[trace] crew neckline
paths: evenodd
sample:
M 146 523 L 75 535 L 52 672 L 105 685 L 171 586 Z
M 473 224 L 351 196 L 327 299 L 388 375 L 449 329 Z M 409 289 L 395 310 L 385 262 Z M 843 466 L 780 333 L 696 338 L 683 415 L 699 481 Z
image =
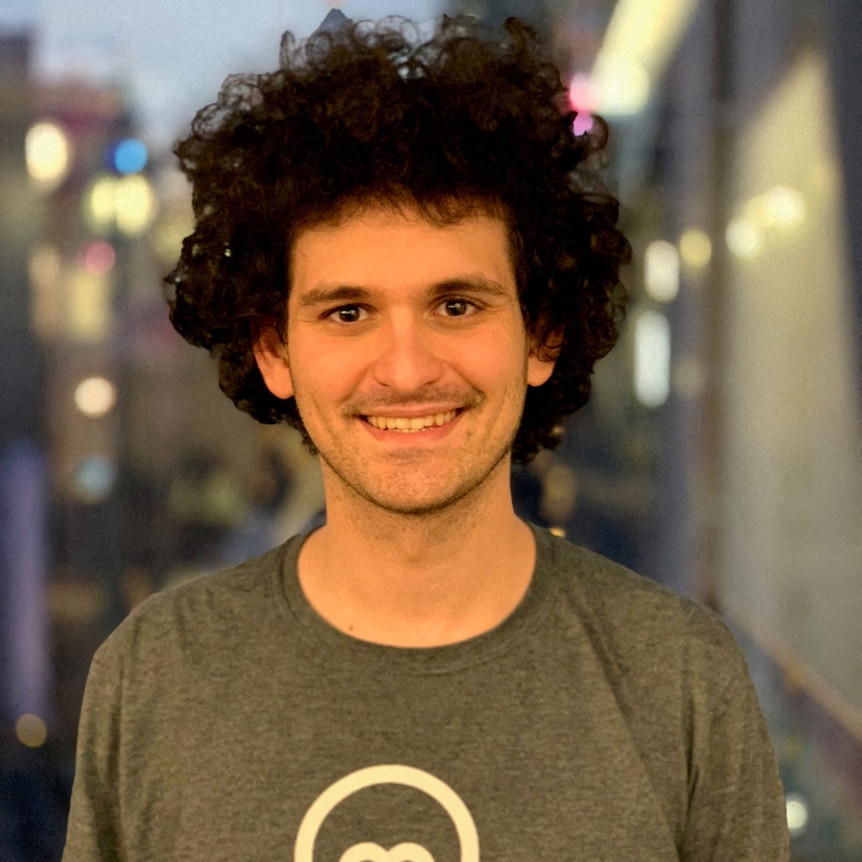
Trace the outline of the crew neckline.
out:
M 425 674 L 444 673 L 485 662 L 512 648 L 526 632 L 538 624 L 550 605 L 550 595 L 553 591 L 553 580 L 548 576 L 553 536 L 547 531 L 530 524 L 536 546 L 536 559 L 530 582 L 522 598 L 511 613 L 492 629 L 462 641 L 434 647 L 407 647 L 379 644 L 354 637 L 338 629 L 321 617 L 308 601 L 299 582 L 297 564 L 300 548 L 311 533 L 303 533 L 289 539 L 282 547 L 281 563 L 276 570 L 278 597 L 284 600 L 284 608 L 303 641 L 310 645 L 330 663 L 337 660 L 360 659 L 367 663 L 377 664 L 389 671 Z

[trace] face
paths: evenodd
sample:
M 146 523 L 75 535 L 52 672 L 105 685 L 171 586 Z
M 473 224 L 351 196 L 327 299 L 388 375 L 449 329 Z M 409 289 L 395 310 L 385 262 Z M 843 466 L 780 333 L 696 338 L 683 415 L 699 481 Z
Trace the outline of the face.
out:
M 416 212 L 368 208 L 339 223 L 301 231 L 292 248 L 286 346 L 270 328 L 257 340 L 256 359 L 269 389 L 279 398 L 295 397 L 299 413 L 321 457 L 328 501 L 337 495 L 408 515 L 439 511 L 473 494 L 508 492 L 510 448 L 520 422 L 527 385 L 539 386 L 549 378 L 554 364 L 532 355 L 519 304 L 505 221 L 489 215 L 475 214 L 447 227 L 434 226 Z

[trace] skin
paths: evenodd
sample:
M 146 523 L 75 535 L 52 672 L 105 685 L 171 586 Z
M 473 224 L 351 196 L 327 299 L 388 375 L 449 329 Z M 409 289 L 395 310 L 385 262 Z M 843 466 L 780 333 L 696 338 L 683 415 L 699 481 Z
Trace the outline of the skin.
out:
M 398 646 L 433 646 L 465 639 L 494 627 L 514 609 L 529 584 L 536 555 L 531 532 L 513 513 L 509 479 L 512 441 L 520 421 L 527 386 L 545 383 L 553 371 L 553 360 L 535 354 L 520 311 L 505 222 L 481 211 L 445 227 L 435 226 L 407 206 L 400 210 L 367 207 L 342 220 L 301 231 L 292 248 L 286 344 L 273 326 L 262 329 L 254 352 L 268 388 L 280 398 L 293 397 L 320 456 L 327 504 L 327 525 L 309 536 L 299 556 L 299 580 L 313 608 L 336 628 L 361 639 Z M 388 426 L 422 426 L 411 431 Z

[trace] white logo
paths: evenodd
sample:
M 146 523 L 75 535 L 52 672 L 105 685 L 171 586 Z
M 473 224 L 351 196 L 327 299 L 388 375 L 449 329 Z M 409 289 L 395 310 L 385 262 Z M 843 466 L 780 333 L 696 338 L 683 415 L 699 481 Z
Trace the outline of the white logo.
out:
M 336 806 L 358 791 L 381 784 L 397 784 L 409 786 L 424 792 L 438 803 L 452 820 L 458 836 L 460 848 L 460 862 L 480 862 L 478 834 L 472 816 L 463 801 L 445 782 L 418 768 L 394 764 L 387 764 L 360 769 L 338 780 L 323 792 L 308 809 L 298 829 L 293 862 L 313 862 L 315 841 L 323 822 Z M 409 842 L 399 844 L 387 850 L 374 842 L 361 842 L 347 849 L 341 856 L 339 862 L 435 862 L 433 855 L 421 845 Z
M 396 846 L 387 851 L 378 844 L 371 842 L 363 842 L 353 846 L 344 852 L 340 858 L 339 862 L 434 862 L 433 856 L 423 846 L 412 843 L 403 843 Z

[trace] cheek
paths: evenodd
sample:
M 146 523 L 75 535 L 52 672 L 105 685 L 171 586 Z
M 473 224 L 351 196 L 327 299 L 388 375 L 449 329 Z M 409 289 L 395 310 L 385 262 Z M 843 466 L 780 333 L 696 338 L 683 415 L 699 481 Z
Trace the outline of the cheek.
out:
M 308 399 L 321 402 L 342 400 L 357 390 L 362 377 L 362 362 L 356 351 L 341 344 L 325 344 L 317 343 L 305 345 L 297 344 L 297 353 L 304 349 L 309 360 L 294 368 L 294 382 L 297 388 Z
M 523 332 L 511 325 L 497 325 L 462 333 L 459 338 L 450 340 L 444 347 L 444 356 L 454 364 L 467 368 L 474 368 L 476 372 L 489 379 L 517 378 L 521 372 L 527 357 L 526 338 Z

